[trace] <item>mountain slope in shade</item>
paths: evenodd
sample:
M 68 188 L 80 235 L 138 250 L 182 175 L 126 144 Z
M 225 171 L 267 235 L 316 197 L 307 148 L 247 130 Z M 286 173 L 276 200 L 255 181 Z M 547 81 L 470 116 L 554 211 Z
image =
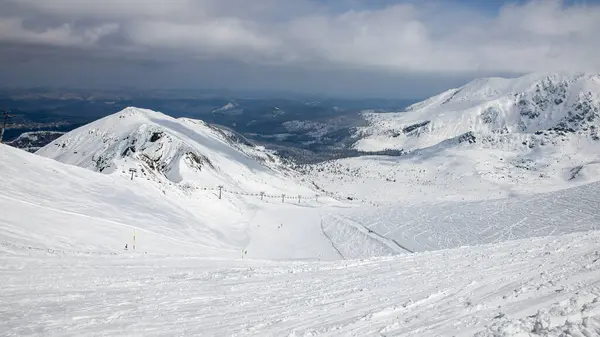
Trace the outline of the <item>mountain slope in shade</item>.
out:
M 25 150 L 29 152 L 35 152 L 44 146 L 58 138 L 62 136 L 65 132 L 53 131 L 32 131 L 23 133 L 18 137 L 11 141 L 6 143 L 8 145 Z
M 255 192 L 264 191 L 268 193 L 293 193 L 314 196 L 311 190 L 293 182 L 292 172 L 287 170 L 276 155 L 260 146 L 256 146 L 238 137 L 234 133 L 210 126 L 202 121 L 184 118 L 176 119 L 155 111 L 135 108 L 127 108 L 122 111 L 79 128 L 66 134 L 38 151 L 37 154 L 70 164 L 107 174 L 131 175 L 130 169 L 136 169 L 136 176 L 162 183 L 214 188 L 221 184 L 232 190 Z

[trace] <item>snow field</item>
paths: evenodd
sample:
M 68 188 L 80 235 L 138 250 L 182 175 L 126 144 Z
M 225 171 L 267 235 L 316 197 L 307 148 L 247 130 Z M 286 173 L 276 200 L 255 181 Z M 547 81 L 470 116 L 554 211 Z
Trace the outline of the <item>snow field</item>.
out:
M 445 202 L 405 206 L 400 205 L 371 208 L 350 208 L 337 211 L 335 216 L 340 225 L 344 224 L 373 231 L 376 235 L 395 240 L 397 244 L 412 251 L 446 249 L 485 243 L 493 243 L 539 236 L 546 236 L 598 230 L 600 225 L 600 183 L 592 183 L 565 190 L 504 199 L 463 202 Z
M 325 262 L 277 262 L 127 254 L 115 256 L 82 256 L 18 250 L 10 254 L 0 254 L 0 276 L 4 283 L 0 291 L 0 330 L 6 336 L 39 335 L 53 336 L 106 335 L 153 336 L 176 335 L 231 336 L 474 336 L 595 336 L 600 330 L 600 273 L 599 232 L 513 241 L 499 244 L 361 260 Z

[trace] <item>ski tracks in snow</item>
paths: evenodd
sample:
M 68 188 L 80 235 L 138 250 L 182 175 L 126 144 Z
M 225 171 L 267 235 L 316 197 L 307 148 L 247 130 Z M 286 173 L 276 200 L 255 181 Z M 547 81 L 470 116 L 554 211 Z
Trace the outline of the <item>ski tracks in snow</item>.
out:
M 134 230 L 138 231 L 142 235 L 155 237 L 162 241 L 166 241 L 176 245 L 181 245 L 189 247 L 193 250 L 193 247 L 202 247 L 211 250 L 231 253 L 232 249 L 226 249 L 222 247 L 213 247 L 199 243 L 191 242 L 172 237 L 143 228 L 116 221 L 65 210 L 50 207 L 15 198 L 0 193 L 0 199 L 24 205 L 28 211 L 35 211 L 36 215 L 40 213 L 40 210 L 47 211 L 51 213 L 60 214 L 75 218 L 78 223 L 95 222 L 102 224 L 105 227 L 112 227 L 116 231 L 123 231 L 123 229 Z M 24 231 L 20 233 L 14 232 L 13 235 L 17 235 L 19 240 L 30 237 L 33 234 L 30 232 Z M 27 245 L 9 242 L 11 245 L 27 247 Z M 47 249 L 42 247 L 30 247 L 34 249 Z M 50 247 L 54 250 L 65 250 L 55 247 Z M 8 234 L 8 228 L 5 228 L 5 234 Z M 146 247 L 146 251 L 149 248 L 152 253 L 151 247 Z M 87 253 L 82 251 L 76 251 L 79 253 Z M 206 234 L 201 233 L 207 238 Z M 74 251 L 72 248 L 68 251 Z M 34 236 L 38 233 L 33 233 Z
M 352 259 L 379 256 L 412 253 L 412 251 L 399 243 L 394 239 L 390 239 L 371 229 L 353 220 L 343 216 L 332 213 L 328 213 L 323 216 L 321 222 L 321 228 L 324 234 L 331 242 L 338 252 L 345 258 Z
M 568 328 L 597 335 L 599 277 L 600 273 L 600 232 L 551 238 L 529 239 L 490 245 L 362 260 L 325 262 L 237 260 L 215 260 L 187 257 L 131 256 L 67 256 L 28 252 L 15 255 L 0 254 L 0 276 L 4 281 L 0 294 L 0 329 L 6 336 L 29 335 L 92 335 L 97 333 L 153 336 L 164 335 L 245 335 L 304 336 L 323 334 L 329 336 L 433 336 L 438 335 L 477 336 L 530 336 L 557 336 Z

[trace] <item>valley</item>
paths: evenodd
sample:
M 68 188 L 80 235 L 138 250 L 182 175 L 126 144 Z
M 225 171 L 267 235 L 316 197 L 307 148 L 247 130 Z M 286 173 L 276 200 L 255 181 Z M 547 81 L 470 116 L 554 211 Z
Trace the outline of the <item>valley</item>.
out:
M 479 79 L 395 113 L 363 111 L 365 125 L 346 128 L 345 149 L 358 155 L 303 162 L 284 156 L 275 148 L 245 137 L 245 132 L 189 117 L 175 117 L 148 109 L 128 107 L 58 136 L 34 153 L 0 144 L 0 276 L 5 282 L 0 294 L 0 330 L 9 335 L 92 335 L 97 333 L 143 335 L 183 334 L 223 335 L 332 336 L 565 336 L 589 336 L 600 333 L 599 289 L 600 155 L 596 131 L 600 124 L 600 76 L 593 74 L 537 74 L 514 79 Z M 303 131 L 317 138 L 328 132 L 327 123 L 287 122 L 288 131 Z M 240 105 L 225 103 L 213 113 L 233 113 Z
M 360 113 L 364 109 L 374 109 L 378 111 L 396 111 L 416 102 L 415 100 L 392 99 L 340 99 L 313 95 L 281 94 L 274 98 L 268 93 L 253 93 L 210 90 L 142 90 L 43 89 L 33 90 L 0 88 L 0 106 L 10 110 L 13 116 L 7 125 L 4 140 L 16 147 L 23 148 L 39 147 L 47 144 L 50 140 L 31 145 L 30 136 L 51 132 L 67 132 L 128 107 L 133 106 L 159 111 L 176 118 L 185 117 L 199 119 L 209 124 L 233 130 L 255 142 L 278 151 L 281 155 L 299 162 L 311 163 L 317 161 L 351 155 L 356 156 L 360 154 L 347 148 L 352 144 L 351 136 L 353 128 L 366 124 Z M 350 152 L 345 155 L 343 150 Z

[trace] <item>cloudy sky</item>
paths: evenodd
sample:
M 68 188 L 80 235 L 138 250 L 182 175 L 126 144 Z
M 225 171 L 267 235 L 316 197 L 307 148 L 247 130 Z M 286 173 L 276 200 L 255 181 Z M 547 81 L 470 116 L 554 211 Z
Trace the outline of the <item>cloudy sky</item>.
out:
M 46 86 L 101 87 L 254 89 L 301 92 L 353 97 L 421 98 L 479 76 L 509 76 L 538 71 L 600 71 L 600 1 L 555 0 L 533 1 L 459 0 L 426 1 L 396 0 L 0 0 L 0 75 L 4 86 Z

